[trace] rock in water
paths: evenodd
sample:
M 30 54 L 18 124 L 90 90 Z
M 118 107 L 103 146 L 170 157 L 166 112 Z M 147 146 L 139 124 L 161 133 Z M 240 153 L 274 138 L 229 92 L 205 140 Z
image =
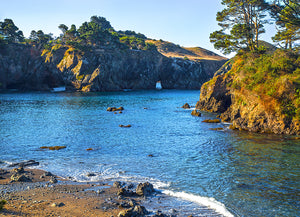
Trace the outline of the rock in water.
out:
M 132 126 L 130 124 L 126 125 L 124 125 L 120 124 L 119 127 L 126 128 L 130 128 Z
M 181 107 L 185 109 L 190 109 L 190 105 L 187 103 L 186 103 Z
M 140 183 L 137 187 L 136 190 L 136 194 L 140 195 L 141 196 L 148 196 L 152 194 L 154 191 L 155 193 L 155 191 L 152 184 L 148 182 L 144 183 Z
M 199 117 L 201 117 L 201 113 L 197 110 L 196 109 L 192 111 L 191 114 L 191 115 Z

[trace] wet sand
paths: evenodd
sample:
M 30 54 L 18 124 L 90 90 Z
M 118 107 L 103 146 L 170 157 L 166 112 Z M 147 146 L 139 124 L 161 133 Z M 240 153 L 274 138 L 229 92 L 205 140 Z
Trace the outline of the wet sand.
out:
M 118 196 L 119 188 L 110 183 L 78 183 L 60 179 L 57 176 L 58 183 L 50 183 L 51 176 L 44 176 L 45 171 L 34 169 L 25 169 L 22 173 L 32 181 L 26 182 L 11 182 L 11 176 L 16 173 L 16 169 L 8 170 L 0 169 L 0 191 L 1 193 L 0 200 L 4 199 L 8 203 L 4 205 L 4 209 L 0 211 L 0 216 L 91 216 L 89 217 L 100 216 L 106 217 L 117 216 L 123 210 L 130 208 L 130 204 L 138 205 L 142 197 L 136 197 Z

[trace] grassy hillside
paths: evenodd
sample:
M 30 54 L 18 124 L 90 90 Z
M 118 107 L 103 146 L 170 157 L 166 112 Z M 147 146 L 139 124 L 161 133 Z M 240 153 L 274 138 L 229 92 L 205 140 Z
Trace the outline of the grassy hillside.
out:
M 228 58 L 223 57 L 203 48 L 197 47 L 190 48 L 186 47 L 182 47 L 178 45 L 173 44 L 173 43 L 160 40 L 148 40 L 145 42 L 149 43 L 154 44 L 157 48 L 158 51 L 165 56 L 170 57 L 183 58 L 193 60 L 200 60 L 204 59 L 209 60 L 225 60 Z

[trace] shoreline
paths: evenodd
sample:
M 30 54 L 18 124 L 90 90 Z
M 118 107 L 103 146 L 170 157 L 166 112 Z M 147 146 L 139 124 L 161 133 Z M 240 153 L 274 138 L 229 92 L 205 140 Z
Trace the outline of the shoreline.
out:
M 139 216 L 160 216 L 162 217 L 175 216 L 162 213 L 159 209 L 151 212 L 141 205 L 143 201 L 149 204 L 153 195 L 160 197 L 160 193 L 155 191 L 150 183 L 139 183 L 142 187 L 135 190 L 133 185 L 120 182 L 108 183 L 110 182 L 89 182 L 81 183 L 63 179 L 43 170 L 37 169 L 30 169 L 20 167 L 9 170 L 0 168 L 0 191 L 1 193 L 0 200 L 4 200 L 7 202 L 0 212 L 0 216 L 92 216 L 114 217 Z M 28 178 L 17 181 L 12 181 L 16 175 Z

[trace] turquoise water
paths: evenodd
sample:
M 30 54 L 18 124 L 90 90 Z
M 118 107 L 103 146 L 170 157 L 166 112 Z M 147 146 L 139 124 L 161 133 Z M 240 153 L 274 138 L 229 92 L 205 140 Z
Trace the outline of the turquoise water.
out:
M 231 216 L 220 208 L 224 207 L 235 216 L 299 216 L 300 210 L 300 140 L 286 136 L 256 134 L 228 130 L 228 124 L 210 124 L 200 122 L 205 119 L 214 118 L 215 114 L 203 113 L 201 118 L 190 116 L 191 111 L 180 108 L 186 102 L 194 106 L 199 97 L 199 91 L 162 90 L 164 91 L 143 91 L 100 93 L 0 93 L 0 161 L 7 163 L 33 159 L 41 163 L 40 167 L 59 175 L 80 181 L 121 180 L 133 182 L 149 181 L 165 193 L 189 201 L 195 202 L 192 209 L 189 205 L 182 208 L 197 216 L 197 205 L 203 204 L 217 210 L 220 214 Z M 64 145 L 68 148 L 57 151 L 41 150 L 40 146 Z M 121 115 L 105 111 L 108 106 L 122 107 L 126 108 Z M 131 124 L 132 128 L 119 128 L 120 124 Z M 208 128 L 224 127 L 223 131 L 213 131 Z M 90 177 L 86 175 L 91 172 L 97 175 Z M 92 151 L 85 150 L 92 147 Z

